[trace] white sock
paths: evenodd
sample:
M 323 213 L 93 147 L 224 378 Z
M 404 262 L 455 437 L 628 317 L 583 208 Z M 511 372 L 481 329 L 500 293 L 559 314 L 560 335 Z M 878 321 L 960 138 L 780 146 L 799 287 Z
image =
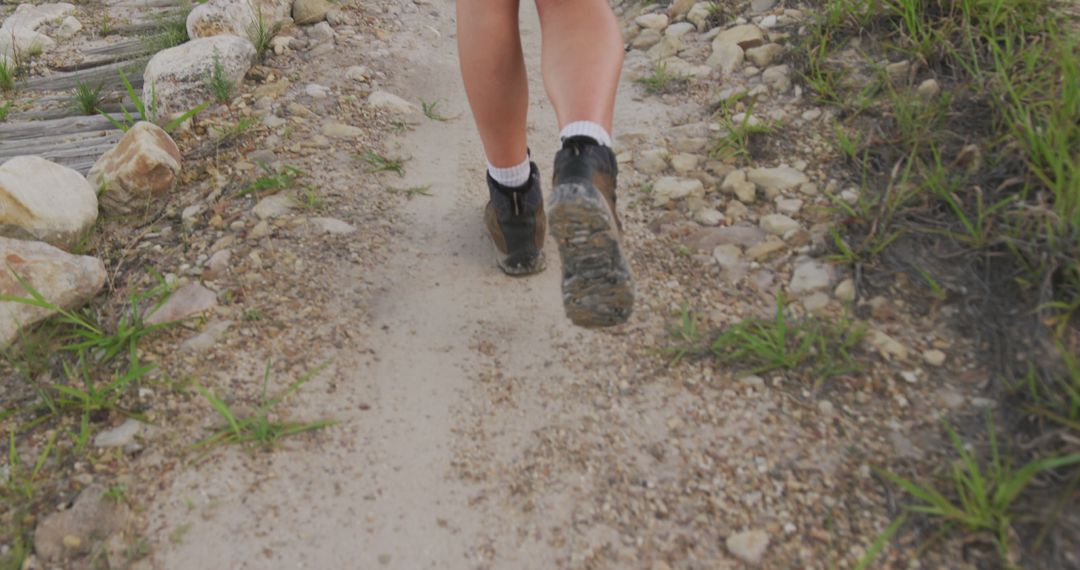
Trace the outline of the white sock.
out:
M 517 165 L 506 168 L 498 168 L 488 162 L 488 172 L 492 179 L 501 185 L 508 188 L 517 188 L 522 186 L 528 182 L 531 174 L 531 167 L 529 158 L 527 155 L 525 160 Z
M 565 126 L 560 133 L 560 140 L 563 141 L 575 136 L 585 136 L 594 139 L 600 145 L 611 147 L 612 143 L 611 135 L 600 125 L 596 123 L 588 121 L 576 121 Z

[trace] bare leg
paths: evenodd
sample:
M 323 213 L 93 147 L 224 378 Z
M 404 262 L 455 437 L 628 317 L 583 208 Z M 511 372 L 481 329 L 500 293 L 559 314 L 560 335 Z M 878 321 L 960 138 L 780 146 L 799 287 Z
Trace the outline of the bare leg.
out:
M 518 26 L 519 0 L 457 0 L 457 30 L 461 70 L 467 94 L 488 161 L 494 166 L 502 168 L 520 164 L 527 155 L 526 130 L 528 103 L 528 85 Z
M 606 0 L 536 0 L 542 31 L 542 71 L 547 94 L 555 108 L 560 127 L 576 121 L 591 121 L 611 132 L 615 95 L 623 60 L 624 46 L 617 22 Z

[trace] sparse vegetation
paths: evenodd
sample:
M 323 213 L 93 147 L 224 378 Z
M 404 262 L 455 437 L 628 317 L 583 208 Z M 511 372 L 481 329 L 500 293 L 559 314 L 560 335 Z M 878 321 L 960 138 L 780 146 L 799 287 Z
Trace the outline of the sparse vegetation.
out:
M 5 121 L 13 105 L 13 101 L 5 101 L 0 107 L 0 122 Z
M 145 48 L 148 53 L 155 53 L 185 43 L 189 39 L 186 26 L 186 15 L 182 17 L 159 18 L 155 31 L 145 37 Z M 101 35 L 106 35 L 112 30 L 107 15 L 101 26 L 109 26 L 108 31 L 103 31 Z
M 100 83 L 94 86 L 92 86 L 83 82 L 79 82 L 73 92 L 74 104 L 84 115 L 93 115 L 99 112 L 102 100 L 102 91 L 103 87 Z
M 213 56 L 213 60 L 211 69 L 207 76 L 206 81 L 208 87 L 217 102 L 223 104 L 228 104 L 232 99 L 233 94 L 235 90 L 235 84 L 228 76 L 221 62 L 220 54 L 215 50 Z
M 263 175 L 259 177 L 238 194 L 238 198 L 252 193 L 257 196 L 275 193 L 295 187 L 298 178 L 304 174 L 297 168 L 287 165 L 282 165 L 276 170 L 264 163 L 259 162 L 258 166 L 263 171 Z
M 430 190 L 430 185 L 425 185 L 423 186 L 416 186 L 402 189 L 390 187 L 386 188 L 387 192 L 394 194 L 402 194 L 406 196 L 406 198 L 410 200 L 418 196 L 424 196 L 429 197 L 433 196 Z
M 14 63 L 6 57 L 0 57 L 0 90 L 6 93 L 15 90 L 15 82 L 18 70 Z
M 670 72 L 665 62 L 660 62 L 655 67 L 652 74 L 635 80 L 643 86 L 648 93 L 653 94 L 661 94 L 670 93 L 683 88 L 690 82 L 687 77 Z
M 420 100 L 424 115 L 429 119 L 442 122 L 449 120 L 449 118 L 438 113 L 437 108 L 439 104 L 437 101 L 428 102 L 424 100 Z
M 386 172 L 393 172 L 401 176 L 405 176 L 404 159 L 384 156 L 374 151 L 369 151 L 363 156 L 363 160 L 370 166 L 369 172 L 373 173 Z
M 268 25 L 262 13 L 261 6 L 259 6 L 256 13 L 248 26 L 247 31 L 248 37 L 252 44 L 255 48 L 258 61 L 263 61 L 268 53 L 271 51 L 271 42 L 275 36 L 279 33 L 281 26 L 277 23 Z
M 143 101 L 142 96 L 132 85 L 124 72 L 121 68 L 118 72 L 128 95 L 136 109 L 138 117 L 134 116 L 125 108 L 121 108 L 121 117 L 119 118 L 98 109 L 98 113 L 107 118 L 114 127 L 125 132 L 138 121 L 156 122 L 159 118 L 157 103 L 156 89 L 151 84 L 151 96 L 149 101 Z M 203 103 L 183 113 L 163 125 L 162 129 L 170 133 L 208 107 L 209 103 Z

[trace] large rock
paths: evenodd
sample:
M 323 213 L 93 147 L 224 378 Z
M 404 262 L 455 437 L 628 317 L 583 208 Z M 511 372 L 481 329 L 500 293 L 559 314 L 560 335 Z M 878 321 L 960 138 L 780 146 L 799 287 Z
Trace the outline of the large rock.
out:
M 164 202 L 160 199 L 173 189 L 181 169 L 181 155 L 177 146 L 170 136 L 158 126 L 148 122 L 139 122 L 129 129 L 117 144 L 97 161 L 88 173 L 87 179 L 96 188 L 102 190 L 100 202 L 103 210 L 110 214 L 128 214 L 151 211 Z
M 99 485 L 94 485 L 82 490 L 71 508 L 48 516 L 37 525 L 34 535 L 35 554 L 41 559 L 48 562 L 56 562 L 88 554 L 93 550 L 98 541 L 103 542 L 110 535 L 124 530 L 131 516 L 130 511 L 124 503 L 107 497 L 105 488 Z
M 665 206 L 673 201 L 684 199 L 691 196 L 702 198 L 705 193 L 703 185 L 700 180 L 688 178 L 662 177 L 655 182 L 653 186 L 653 200 L 654 206 L 661 207 Z
M 67 15 L 75 11 L 75 6 L 68 3 L 54 3 L 35 5 L 28 3 L 21 3 L 11 15 L 0 26 L 0 54 L 11 57 L 17 51 L 23 54 L 39 50 L 46 51 L 54 47 L 56 42 L 47 36 L 37 31 L 40 26 L 47 23 L 60 21 Z
M 232 35 L 219 35 L 211 37 L 196 39 L 158 53 L 150 60 L 145 70 L 143 93 L 144 101 L 150 101 L 156 96 L 159 118 L 165 119 L 179 115 L 212 99 L 206 79 L 213 69 L 216 54 L 225 76 L 234 83 L 240 83 L 253 63 L 256 55 L 255 49 L 248 39 Z
M 291 0 L 209 0 L 203 4 L 199 4 L 187 15 L 186 26 L 189 37 L 193 39 L 204 38 L 220 35 L 234 35 L 248 39 L 260 17 L 265 30 L 272 30 L 289 22 L 292 5 Z
M 295 0 L 292 6 L 292 18 L 295 24 L 302 25 L 315 24 L 324 20 L 327 14 L 334 6 L 326 0 Z
M 168 299 L 159 307 L 150 311 L 144 315 L 144 322 L 149 325 L 161 324 L 180 321 L 201 313 L 217 306 L 217 297 L 215 293 L 198 283 L 190 283 L 181 287 L 170 295 Z
M 745 24 L 735 26 L 718 34 L 713 40 L 713 46 L 715 51 L 716 46 L 724 44 L 734 44 L 745 50 L 763 45 L 765 41 L 763 32 L 759 27 L 753 24 Z
M 0 236 L 41 240 L 70 250 L 92 229 L 97 219 L 98 205 L 94 187 L 78 172 L 36 156 L 21 156 L 10 159 L 0 167 Z
M 770 188 L 780 190 L 784 190 L 794 188 L 809 181 L 809 179 L 806 174 L 796 169 L 789 167 L 776 167 L 772 168 L 758 168 L 752 169 L 747 172 L 747 179 L 752 182 L 766 189 Z
M 64 308 L 71 308 L 81 305 L 94 297 L 104 284 L 106 273 L 103 263 L 95 258 L 71 255 L 42 242 L 31 242 L 0 237 L 0 255 L 4 260 L 5 266 L 0 272 L 0 294 L 17 297 L 30 297 L 27 292 L 15 277 L 16 274 L 52 304 Z M 53 311 L 13 301 L 0 302 L 0 347 L 9 345 L 17 336 L 20 327 L 32 324 L 53 315 Z

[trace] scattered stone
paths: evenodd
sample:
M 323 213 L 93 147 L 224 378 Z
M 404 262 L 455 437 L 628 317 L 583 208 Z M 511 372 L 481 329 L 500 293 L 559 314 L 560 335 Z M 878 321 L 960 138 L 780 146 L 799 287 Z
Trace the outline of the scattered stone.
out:
M 695 26 L 691 23 L 687 22 L 680 22 L 669 26 L 665 31 L 664 35 L 668 37 L 680 38 L 695 30 Z
M 645 29 L 635 37 L 631 44 L 634 49 L 643 50 L 647 50 L 658 44 L 664 37 L 660 31 L 651 29 Z
M 712 53 L 708 60 L 706 61 L 706 65 L 725 74 L 733 74 L 743 63 L 745 56 L 743 49 L 736 44 L 730 43 L 722 43 L 718 44 L 714 43 Z
M 790 78 L 790 68 L 786 65 L 777 65 L 765 69 L 762 73 L 762 79 L 763 83 L 771 88 L 773 92 L 782 94 L 791 90 L 792 86 L 792 82 Z
M 705 252 L 712 252 L 717 246 L 731 244 L 746 248 L 752 247 L 764 241 L 767 236 L 761 229 L 752 226 L 743 225 L 739 226 L 729 226 L 709 228 L 704 228 L 688 236 L 684 242 L 686 246 L 695 250 Z
M 756 261 L 764 260 L 785 249 L 786 245 L 781 239 L 774 237 L 770 237 L 762 242 L 747 249 L 746 256 L 750 259 Z
M 834 290 L 834 297 L 839 300 L 845 302 L 852 302 L 855 298 L 855 288 L 854 281 L 849 278 L 841 281 Z
M 937 80 L 931 78 L 923 81 L 917 88 L 917 93 L 922 99 L 926 100 L 931 99 L 940 94 L 941 88 Z
M 148 63 L 144 73 L 143 99 L 148 102 L 153 97 L 157 97 L 159 114 L 163 118 L 171 118 L 186 112 L 213 98 L 206 80 L 218 61 L 225 78 L 238 85 L 253 63 L 256 53 L 249 39 L 228 35 L 219 35 L 189 41 L 178 46 L 158 52 Z
M 186 22 L 187 34 L 192 40 L 222 35 L 230 35 L 247 39 L 249 29 L 253 23 L 261 19 L 263 25 L 269 30 L 284 25 L 290 18 L 292 1 L 288 0 L 250 0 L 246 1 L 228 0 L 208 0 L 195 6 L 188 15 Z
M 803 298 L 801 302 L 805 310 L 811 313 L 817 313 L 826 308 L 830 300 L 828 294 L 821 292 L 815 292 Z
M 337 122 L 332 122 L 324 125 L 321 130 L 323 135 L 330 138 L 347 139 L 354 139 L 362 136 L 365 131 L 361 128 Z
M 84 28 L 82 24 L 76 17 L 68 16 L 63 19 L 56 33 L 57 37 L 68 39 L 73 37 Z
M 732 284 L 737 282 L 747 275 L 748 268 L 748 264 L 742 259 L 743 255 L 742 251 L 737 245 L 731 244 L 718 245 L 713 251 L 712 257 L 721 269 L 721 277 L 727 283 Z
M 806 111 L 801 114 L 801 118 L 807 121 L 812 121 L 817 119 L 821 117 L 822 113 L 821 109 L 817 108 L 813 108 Z
M 635 169 L 644 174 L 657 174 L 662 172 L 668 168 L 667 160 L 669 156 L 668 150 L 663 148 L 656 148 L 643 151 L 636 156 L 634 162 Z
M 710 19 L 712 13 L 711 2 L 696 2 L 686 14 L 686 20 L 695 25 L 699 32 L 704 31 Z
M 806 260 L 796 265 L 789 287 L 789 290 L 794 293 L 802 293 L 813 292 L 825 289 L 830 285 L 832 274 L 831 267 L 816 260 Z
M 704 226 L 719 226 L 725 219 L 723 214 L 714 208 L 703 208 L 696 211 L 693 217 L 694 221 Z
M 745 174 L 748 180 L 765 189 L 771 188 L 779 190 L 785 190 L 797 187 L 800 185 L 809 181 L 808 177 L 802 172 L 796 169 L 788 167 L 777 167 L 773 168 L 755 168 L 750 170 Z
M 120 425 L 114 428 L 100 432 L 94 437 L 94 446 L 102 448 L 124 447 L 133 442 L 135 438 L 140 432 L 142 428 L 142 423 L 134 419 L 129 418 Z
M 126 215 L 136 213 L 150 214 L 159 212 L 164 205 L 164 197 L 174 189 L 181 170 L 181 154 L 173 139 L 162 129 L 153 123 L 141 121 L 130 128 L 115 146 L 100 157 L 86 176 L 90 184 L 101 191 L 100 201 L 102 210 L 109 214 Z
M 338 235 L 347 235 L 355 232 L 356 228 L 352 225 L 339 219 L 324 217 L 311 218 L 310 222 L 318 228 L 323 233 Z
M 671 163 L 672 167 L 678 174 L 686 174 L 695 170 L 698 168 L 702 160 L 702 156 L 685 153 L 680 153 L 671 158 Z
M 781 214 L 769 214 L 761 217 L 759 224 L 762 229 L 771 234 L 778 236 L 782 236 L 791 231 L 799 229 L 799 223 L 788 216 Z
M 326 19 L 326 15 L 334 6 L 326 0 L 295 0 L 292 5 L 292 17 L 295 24 L 300 25 L 307 25 L 319 23 Z
M 179 288 L 157 309 L 144 316 L 144 322 L 149 325 L 171 322 L 180 321 L 213 308 L 217 305 L 217 297 L 215 293 L 198 283 L 189 283 Z
M 124 502 L 113 500 L 106 496 L 106 489 L 98 484 L 82 489 L 71 508 L 45 517 L 36 527 L 34 534 L 34 547 L 37 557 L 42 560 L 53 563 L 87 554 L 97 542 L 103 540 L 113 533 L 125 529 L 131 513 Z
M 768 67 L 783 53 L 784 49 L 780 44 L 771 43 L 748 49 L 745 53 L 746 58 L 758 67 Z
M 98 215 L 98 203 L 94 187 L 79 173 L 71 169 L 36 156 L 21 156 L 12 158 L 0 165 L 0 236 L 41 240 L 69 250 L 92 230 Z
M 265 220 L 284 216 L 290 214 L 295 207 L 295 203 L 293 199 L 284 194 L 276 194 L 264 198 L 259 201 L 253 209 L 253 213 L 261 220 Z
M 866 336 L 867 340 L 882 356 L 888 360 L 896 359 L 905 360 L 908 358 L 908 349 L 903 345 L 885 333 L 876 329 L 871 329 Z
M 200 353 L 208 351 L 218 344 L 221 338 L 233 324 L 233 321 L 215 321 L 210 323 L 199 333 L 183 342 L 180 349 L 186 352 Z
M 695 196 L 700 198 L 704 196 L 704 187 L 701 181 L 696 179 L 684 179 L 673 177 L 663 177 L 655 182 L 653 189 L 653 196 L 654 206 L 660 207 L 665 206 L 670 202 L 683 199 L 689 196 Z
M 366 66 L 354 65 L 346 69 L 345 75 L 347 79 L 357 82 L 367 82 L 370 78 L 371 72 Z
M 728 550 L 735 557 L 749 564 L 759 564 L 761 561 L 769 545 L 769 537 L 764 531 L 756 530 L 751 530 L 738 533 L 728 536 L 725 543 Z
M 316 99 L 326 99 L 330 94 L 330 89 L 325 86 L 313 83 L 309 83 L 305 88 L 305 93 L 309 96 Z
M 414 104 L 398 96 L 385 91 L 375 91 L 369 95 L 367 101 L 370 106 L 381 109 L 400 114 L 410 114 L 419 111 L 418 107 Z
M 647 56 L 654 61 L 658 61 L 673 57 L 683 48 L 683 44 L 680 38 L 670 37 L 663 37 L 660 42 L 655 45 L 646 52 Z
M 776 200 L 777 211 L 790 216 L 796 214 L 801 211 L 804 202 L 800 199 L 794 198 L 788 198 L 778 197 Z
M 4 259 L 6 266 L 4 271 L 0 271 L 0 294 L 21 297 L 29 297 L 29 293 L 25 291 L 13 274 L 18 275 L 52 304 L 67 309 L 78 307 L 93 298 L 102 287 L 106 277 L 104 265 L 100 260 L 91 257 L 71 255 L 46 243 L 25 241 L 0 237 L 0 258 Z M 17 337 L 20 327 L 30 325 L 52 315 L 53 311 L 21 303 L 11 302 L 0 302 L 0 347 L 4 347 Z
M 721 184 L 720 189 L 726 192 L 734 192 L 737 185 L 747 182 L 746 173 L 744 170 L 736 169 L 727 174 Z
M 200 215 L 206 211 L 206 205 L 201 203 L 188 206 L 182 211 L 181 216 L 182 224 L 184 228 L 189 229 L 193 228 L 197 222 Z
M 907 82 L 910 72 L 912 68 L 911 63 L 907 60 L 903 60 L 898 62 L 887 64 L 885 67 L 886 72 L 892 82 L 898 84 Z
M 324 44 L 332 48 L 335 36 L 334 30 L 329 23 L 324 21 L 316 24 L 307 29 L 307 35 L 318 44 Z
M 931 366 L 938 367 L 942 366 L 945 362 L 946 358 L 946 354 L 942 351 L 935 349 L 931 349 L 923 352 L 923 360 Z
M 739 201 L 745 204 L 750 204 L 755 202 L 757 196 L 756 187 L 754 183 L 747 181 L 736 184 L 734 187 L 733 191 Z
M 777 0 L 752 0 L 750 4 L 751 12 L 756 13 L 760 13 L 765 12 L 770 10 L 777 4 Z
M 662 30 L 668 26 L 669 20 L 668 16 L 666 14 L 658 13 L 652 13 L 639 16 L 634 21 L 641 27 L 647 29 Z
M 686 16 L 695 4 L 697 0 L 674 0 L 668 10 L 668 14 L 670 18 L 675 19 Z
M 725 44 L 732 44 L 737 45 L 744 50 L 762 45 L 765 43 L 763 32 L 758 26 L 751 24 L 744 24 L 735 26 L 718 34 L 713 40 L 713 48 L 715 52 L 718 45 Z
M 229 267 L 231 260 L 231 250 L 224 248 L 213 253 L 206 263 L 207 270 L 204 274 L 204 278 L 209 280 L 218 278 L 226 273 Z

